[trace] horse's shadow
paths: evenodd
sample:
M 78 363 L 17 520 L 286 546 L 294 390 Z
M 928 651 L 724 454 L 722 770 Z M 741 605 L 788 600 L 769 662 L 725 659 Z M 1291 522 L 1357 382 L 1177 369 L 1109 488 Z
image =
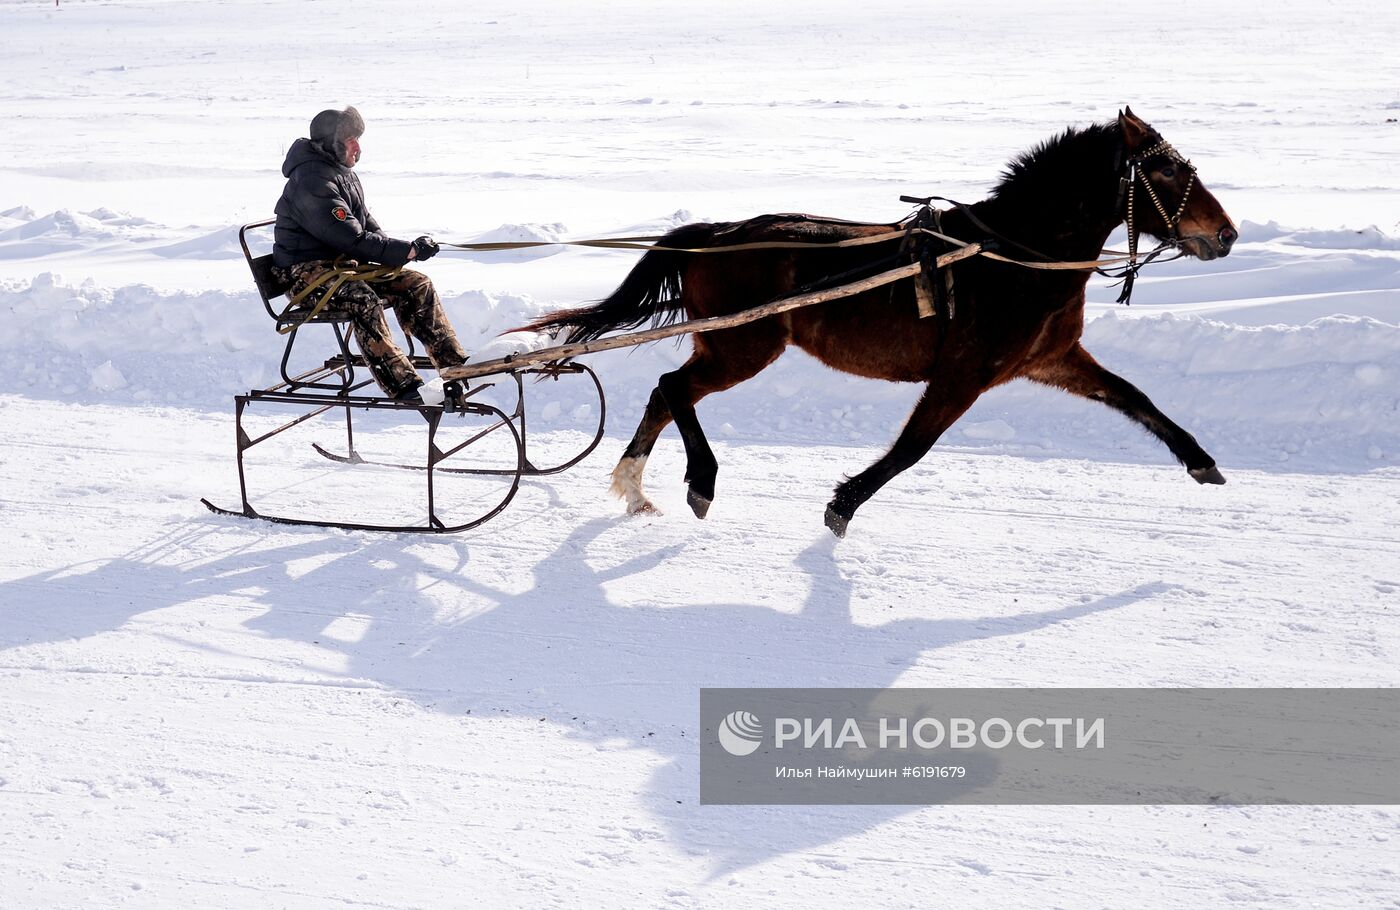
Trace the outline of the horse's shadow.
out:
M 680 851 L 712 857 L 714 875 L 856 834 L 910 810 L 903 807 L 700 807 L 698 705 L 700 687 L 888 687 L 932 650 L 981 639 L 1027 633 L 1052 624 L 1132 604 L 1165 588 L 1160 582 L 1055 610 L 973 619 L 903 619 L 879 625 L 858 625 L 851 620 L 852 582 L 841 574 L 825 532 L 791 563 L 808 584 L 799 610 L 736 602 L 684 606 L 618 605 L 608 595 L 608 585 L 685 559 L 689 541 L 672 543 L 617 561 L 616 549 L 590 556 L 590 545 L 617 522 L 599 518 L 561 535 L 549 556 L 536 562 L 534 579 L 494 586 L 474 579 L 504 576 L 501 567 L 476 566 L 468 543 L 428 545 L 407 537 L 366 538 L 309 533 L 290 545 L 273 548 L 250 546 L 201 561 L 178 539 L 157 542 L 125 558 L 5 583 L 0 593 L 43 590 L 48 610 L 42 621 L 24 622 L 18 606 L 0 608 L 0 649 L 118 629 L 133 615 L 213 596 L 236 597 L 262 608 L 242 623 L 249 630 L 281 639 L 332 646 L 343 653 L 347 677 L 371 679 L 426 706 L 464 719 L 505 714 L 539 717 L 559 726 L 568 738 L 614 747 L 628 741 L 662 759 L 639 798 L 650 807 L 661 833 Z M 353 615 L 360 632 L 346 641 L 327 634 L 332 622 Z M 927 612 L 938 612 L 937 594 L 929 594 Z M 19 604 L 21 598 L 0 596 L 0 603 Z

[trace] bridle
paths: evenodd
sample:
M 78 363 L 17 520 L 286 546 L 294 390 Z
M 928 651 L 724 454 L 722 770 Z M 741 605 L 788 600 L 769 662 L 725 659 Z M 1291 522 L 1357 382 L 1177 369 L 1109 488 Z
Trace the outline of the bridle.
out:
M 1120 144 L 1115 168 L 1120 174 L 1115 213 L 1124 211 L 1129 243 L 1128 257 L 1103 262 L 1117 266 L 1111 270 L 1092 262 L 1084 263 L 1055 262 L 1053 258 L 1006 237 L 985 224 L 968 204 L 943 196 L 912 197 L 901 195 L 901 201 L 918 204 L 928 209 L 934 201 L 947 202 L 965 215 L 974 227 L 993 239 L 981 242 L 978 254 L 1028 267 L 1058 269 L 1085 269 L 1107 278 L 1121 280 L 1122 290 L 1116 303 L 1129 304 L 1134 282 L 1139 271 L 1168 250 L 1176 250 L 1175 255 L 1163 261 L 1171 261 L 1186 254 L 1180 240 L 1178 228 L 1197 180 L 1195 166 L 1158 135 L 1155 143 L 1124 160 L 1125 146 Z M 1186 169 L 1189 179 L 1174 213 L 1169 213 L 1142 167 L 1146 162 L 1157 157 L 1165 157 L 1178 166 Z M 1139 234 L 1135 218 L 1136 185 L 1140 182 L 1166 227 L 1168 238 L 1140 259 L 1138 253 Z M 1007 259 L 991 251 L 996 243 L 1018 248 L 1040 262 L 1029 262 Z M 963 242 L 922 227 L 916 216 L 906 222 L 906 226 L 965 247 Z
M 1167 249 L 1179 247 L 1178 225 L 1184 213 L 1196 180 L 1196 168 L 1168 142 L 1159 138 L 1158 142 L 1130 157 L 1126 162 L 1127 172 L 1120 177 L 1118 207 L 1126 205 L 1125 221 L 1127 230 L 1129 263 L 1123 270 L 1123 289 L 1117 302 L 1128 303 L 1137 272 Z M 1158 194 L 1148 178 L 1142 164 L 1155 157 L 1165 157 L 1177 165 L 1186 169 L 1189 179 L 1175 212 L 1169 215 Z M 1134 212 L 1137 183 L 1142 185 L 1167 228 L 1168 238 L 1146 256 L 1142 262 L 1138 262 L 1138 244 L 1139 232 L 1136 226 Z

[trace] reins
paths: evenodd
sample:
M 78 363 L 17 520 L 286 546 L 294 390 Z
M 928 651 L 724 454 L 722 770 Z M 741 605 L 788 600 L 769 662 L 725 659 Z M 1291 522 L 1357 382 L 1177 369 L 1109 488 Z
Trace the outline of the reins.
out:
M 703 254 L 782 249 L 832 249 L 868 246 L 903 239 L 907 242 L 920 234 L 951 244 L 962 253 L 957 259 L 978 256 L 1023 268 L 1051 271 L 1091 271 L 1123 283 L 1117 303 L 1128 304 L 1138 272 L 1171 248 L 1177 253 L 1167 261 L 1183 256 L 1177 229 L 1196 181 L 1196 169 L 1164 139 L 1126 160 L 1127 172 L 1119 178 L 1119 205 L 1126 204 L 1127 252 L 1102 250 L 1116 255 L 1087 261 L 1058 261 L 1000 233 L 981 220 L 969 205 L 943 196 L 899 197 L 903 201 L 921 206 L 896 229 L 882 233 L 833 241 L 762 241 L 707 247 L 676 247 L 663 245 L 664 235 L 641 235 L 572 240 L 503 241 L 468 243 L 441 243 L 440 247 L 466 252 L 496 252 L 562 246 L 602 249 L 628 249 Z M 338 258 L 332 268 L 317 276 L 290 301 L 282 316 L 286 319 L 317 288 L 327 288 L 310 312 L 298 323 L 280 327 L 279 333 L 287 334 L 314 318 L 347 281 L 383 282 L 399 276 L 402 266 L 344 266 Z M 1162 154 L 1189 171 L 1190 180 L 1174 213 L 1169 214 L 1142 168 L 1143 162 Z M 1139 233 L 1135 221 L 1136 184 L 1141 183 L 1169 232 L 1169 238 L 1140 258 L 1138 248 Z M 946 202 L 967 217 L 973 226 L 991 240 L 968 242 L 941 232 L 941 211 L 932 207 L 934 201 Z M 1034 257 L 1030 260 L 1012 258 L 996 251 L 994 246 L 1012 247 Z M 921 293 L 921 309 L 927 309 L 927 288 Z M 868 264 L 838 276 L 843 277 L 869 268 Z M 1108 266 L 1126 266 L 1117 272 L 1108 271 Z
M 1164 241 L 1151 251 L 1139 263 L 1136 245 L 1136 233 L 1130 230 L 1130 250 L 1126 253 L 1106 249 L 1102 252 L 1115 254 L 1111 257 L 1090 261 L 1059 261 L 1012 239 L 1006 237 L 985 224 L 971 209 L 970 205 L 942 196 L 918 197 L 901 196 L 900 200 L 928 206 L 934 201 L 946 202 L 964 214 L 974 226 L 999 242 L 1015 247 L 1042 260 L 1038 262 L 1012 259 L 985 248 L 978 254 L 987 258 L 1031 269 L 1092 271 L 1104 277 L 1124 281 L 1125 289 L 1116 302 L 1128 304 L 1133 280 L 1142 267 L 1155 260 L 1168 249 L 1177 249 L 1177 255 L 1165 261 L 1172 261 L 1183 254 L 1175 237 L 1175 225 L 1186 207 L 1184 197 L 1173 220 L 1168 222 L 1173 232 L 1172 239 Z M 939 239 L 963 245 L 967 243 L 945 235 L 934 233 Z M 1116 273 L 1105 268 L 1126 263 L 1128 267 Z M 1160 210 L 1164 211 L 1154 191 L 1151 196 Z M 1128 224 L 1132 225 L 1130 205 Z
M 652 250 L 691 253 L 737 252 L 742 251 L 791 248 L 834 248 L 853 247 L 886 242 L 905 235 L 904 229 L 879 234 L 834 241 L 763 241 L 702 248 L 674 247 L 660 244 L 663 235 L 601 238 L 580 240 L 483 242 L 470 244 L 440 243 L 440 247 L 466 251 L 503 251 L 555 246 L 572 246 L 594 248 Z
M 700 248 L 667 246 L 659 243 L 663 236 L 631 236 L 565 241 L 520 241 L 461 244 L 440 242 L 441 247 L 464 251 L 504 251 L 555 246 L 570 246 L 611 249 L 631 249 L 706 254 L 771 249 L 806 249 L 854 247 L 889 242 L 916 233 L 926 234 L 961 247 L 971 246 L 972 242 L 961 240 L 928 228 L 909 227 L 874 235 L 834 241 L 765 241 Z M 1087 261 L 1066 262 L 1062 261 L 1031 262 L 1011 258 L 983 249 L 978 254 L 997 261 L 1030 268 L 1092 271 L 1104 266 L 1130 261 L 1127 256 Z M 999 235 L 974 218 L 974 225 L 1000 241 L 1049 259 Z M 901 197 L 902 201 L 925 203 L 924 199 Z M 938 197 L 926 197 L 931 200 L 953 201 Z M 953 204 L 966 212 L 966 207 L 958 203 Z
M 403 266 L 343 265 L 343 257 L 337 257 L 331 267 L 315 277 L 300 291 L 290 299 L 282 314 L 283 320 L 302 315 L 293 311 L 317 289 L 326 286 L 326 290 L 310 311 L 297 322 L 278 326 L 278 334 L 286 334 L 296 330 L 308 323 L 325 308 L 339 289 L 349 281 L 383 282 L 399 277 Z

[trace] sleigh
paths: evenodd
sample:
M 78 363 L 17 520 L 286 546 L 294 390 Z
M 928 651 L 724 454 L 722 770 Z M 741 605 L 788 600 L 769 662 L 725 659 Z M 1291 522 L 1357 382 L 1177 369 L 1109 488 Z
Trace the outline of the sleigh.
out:
M 441 407 L 383 397 L 362 356 L 351 348 L 350 314 L 334 307 L 289 306 L 288 290 L 273 274 L 271 252 L 254 254 L 258 231 L 274 223 L 268 220 L 243 225 L 238 236 L 258 297 L 274 327 L 285 338 L 277 383 L 234 396 L 236 458 L 241 508 L 229 509 L 201 500 L 212 512 L 286 524 L 391 532 L 450 533 L 470 529 L 494 517 L 509 505 L 524 478 L 556 474 L 577 464 L 596 448 L 604 433 L 606 407 L 602 385 L 594 372 L 582 363 L 523 363 L 492 370 L 471 380 L 457 379 L 446 382 L 446 399 Z M 391 470 L 421 475 L 422 519 L 403 523 L 371 522 L 279 514 L 255 506 L 249 484 L 257 474 L 258 454 L 285 443 L 287 435 L 326 415 L 343 421 L 343 447 L 310 440 L 310 452 L 338 466 L 357 471 Z M 596 422 L 581 449 L 549 458 L 532 455 L 527 424 L 527 397 L 538 398 L 559 382 L 580 383 L 596 397 Z M 382 460 L 362 453 L 356 441 L 356 415 L 387 416 L 421 430 L 421 461 Z M 434 369 L 427 358 L 416 353 L 410 336 L 406 352 L 420 373 Z M 254 414 L 277 415 L 270 427 L 249 428 Z M 451 486 L 471 483 L 470 496 L 453 497 Z M 306 349 L 321 351 L 307 362 Z

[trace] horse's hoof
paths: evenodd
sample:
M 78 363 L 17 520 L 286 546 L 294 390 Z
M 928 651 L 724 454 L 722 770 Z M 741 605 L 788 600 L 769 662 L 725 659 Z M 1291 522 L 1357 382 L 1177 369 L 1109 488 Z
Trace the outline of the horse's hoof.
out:
M 713 501 L 698 494 L 694 491 L 690 490 L 687 495 L 687 502 L 698 519 L 705 519 L 712 502 Z
M 650 500 L 644 500 L 641 504 L 634 506 L 628 506 L 627 513 L 628 516 L 634 516 L 648 514 L 660 514 L 660 510 L 656 508 Z
M 838 539 L 844 538 L 849 524 L 849 518 L 843 516 L 838 513 L 833 506 L 828 506 L 825 513 L 825 524 Z
M 1189 473 L 1199 484 L 1207 484 L 1222 485 L 1226 483 L 1226 479 L 1216 466 L 1212 466 L 1208 468 L 1189 469 Z

